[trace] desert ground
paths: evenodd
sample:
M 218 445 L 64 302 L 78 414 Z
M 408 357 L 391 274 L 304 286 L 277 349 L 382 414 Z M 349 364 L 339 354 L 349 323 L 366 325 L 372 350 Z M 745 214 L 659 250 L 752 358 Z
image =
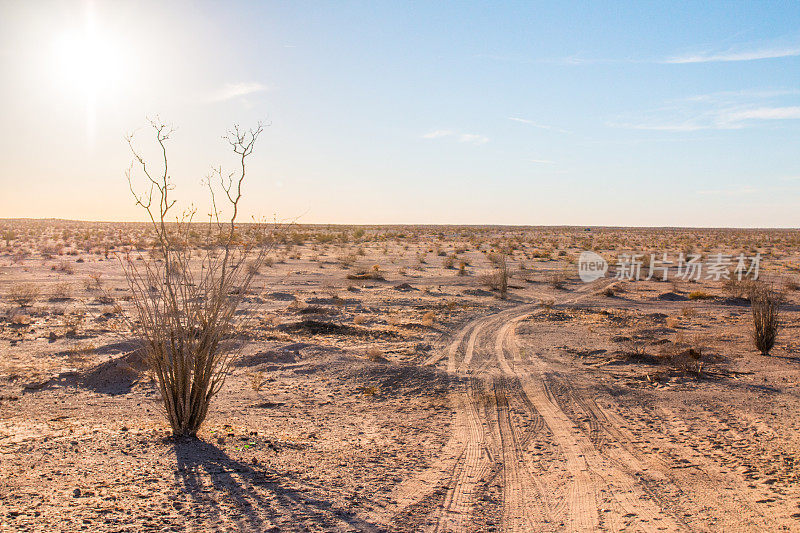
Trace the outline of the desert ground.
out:
M 800 351 L 795 336 L 800 319 L 800 233 L 787 230 L 751 230 L 426 226 L 287 226 L 279 232 L 246 300 L 247 330 L 239 332 L 244 347 L 196 440 L 172 438 L 152 375 L 129 328 L 130 298 L 121 263 L 128 254 L 148 254 L 152 239 L 147 225 L 49 220 L 0 220 L 0 528 L 5 531 L 788 531 L 800 529 Z M 681 280 L 673 270 L 668 281 L 615 279 L 615 260 L 629 253 L 761 254 L 760 277 L 782 289 L 781 328 L 770 356 L 753 348 L 751 304 L 738 284 L 721 279 Z M 576 262 L 582 250 L 594 250 L 612 264 L 607 275 L 588 284 L 579 279 Z M 500 255 L 507 257 L 509 292 L 503 299 L 494 282 Z

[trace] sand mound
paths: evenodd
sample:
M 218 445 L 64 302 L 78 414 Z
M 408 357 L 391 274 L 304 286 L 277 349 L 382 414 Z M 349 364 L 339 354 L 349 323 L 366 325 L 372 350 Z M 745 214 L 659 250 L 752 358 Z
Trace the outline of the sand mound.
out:
M 139 348 L 121 356 L 100 364 L 79 377 L 78 382 L 81 387 L 105 394 L 122 394 L 130 391 L 131 387 L 137 382 L 148 367 L 143 349 Z

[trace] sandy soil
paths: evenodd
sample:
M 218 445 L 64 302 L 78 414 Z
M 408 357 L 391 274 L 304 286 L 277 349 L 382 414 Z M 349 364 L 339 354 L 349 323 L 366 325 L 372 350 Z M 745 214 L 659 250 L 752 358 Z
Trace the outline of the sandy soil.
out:
M 750 344 L 750 303 L 731 297 L 720 283 L 580 282 L 570 261 L 588 239 L 581 229 L 368 228 L 364 236 L 333 244 L 312 236 L 341 231 L 308 227 L 306 239 L 276 250 L 276 263 L 259 274 L 265 290 L 255 294 L 247 311 L 256 315 L 246 346 L 197 441 L 174 440 L 160 412 L 158 393 L 120 316 L 127 306 L 121 268 L 106 249 L 138 238 L 130 226 L 6 221 L 1 229 L 16 232 L 0 253 L 0 347 L 0 529 L 11 531 L 131 531 L 192 530 L 298 531 L 772 531 L 800 529 L 800 490 L 798 484 L 800 361 L 794 339 L 800 298 L 790 290 L 782 315 L 783 327 L 771 356 L 759 356 Z M 653 249 L 664 243 L 720 245 L 732 253 L 753 248 L 768 254 L 769 275 L 790 279 L 797 263 L 796 238 L 788 233 L 697 232 L 693 235 L 621 230 L 594 230 L 595 249 Z M 515 241 L 509 300 L 501 300 L 482 283 L 492 247 Z M 25 308 L 11 301 L 15 286 L 34 283 L 41 293 Z M 385 280 L 348 280 L 347 274 L 379 265 Z M 454 254 L 470 263 L 463 276 L 445 261 Z M 90 235 L 93 247 L 74 242 L 75 235 Z M 703 290 L 709 298 L 689 300 L 688 294 Z M 698 351 L 699 359 L 685 357 L 687 347 Z

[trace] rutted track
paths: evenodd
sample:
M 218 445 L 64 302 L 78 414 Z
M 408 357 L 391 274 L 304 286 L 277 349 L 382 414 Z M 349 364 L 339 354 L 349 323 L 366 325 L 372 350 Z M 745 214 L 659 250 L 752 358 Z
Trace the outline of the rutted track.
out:
M 755 508 L 754 498 L 699 491 L 692 484 L 693 475 L 658 454 L 648 453 L 643 437 L 650 429 L 634 432 L 630 413 L 606 397 L 602 408 L 587 388 L 574 385 L 568 369 L 538 355 L 551 348 L 528 338 L 523 348 L 516 332 L 525 319 L 542 311 L 537 305 L 523 304 L 481 317 L 466 324 L 443 351 L 426 362 L 432 365 L 446 359 L 447 370 L 461 377 L 452 394 L 455 415 L 453 436 L 447 447 L 452 454 L 440 464 L 438 485 L 444 493 L 440 506 L 431 513 L 424 529 L 435 531 L 477 531 L 490 524 L 504 531 L 577 531 L 608 530 L 669 531 L 725 527 L 733 530 L 770 525 L 772 516 Z M 724 478 L 729 489 L 736 481 L 718 465 L 709 459 L 699 471 L 712 482 Z M 688 455 L 698 462 L 698 453 L 682 448 L 683 442 L 667 439 L 670 451 L 679 457 Z M 666 436 L 684 428 L 679 421 L 671 420 Z M 577 303 L 587 292 L 563 300 L 560 305 Z M 713 506 L 713 517 L 707 521 L 703 515 Z M 499 497 L 488 497 L 494 488 Z M 427 493 L 421 491 L 417 499 L 423 499 Z M 666 424 L 666 414 L 657 421 Z

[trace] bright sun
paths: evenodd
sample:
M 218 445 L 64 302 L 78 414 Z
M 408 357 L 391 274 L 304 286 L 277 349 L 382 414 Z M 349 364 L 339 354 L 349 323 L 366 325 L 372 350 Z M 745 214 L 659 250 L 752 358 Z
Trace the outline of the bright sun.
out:
M 124 68 L 122 54 L 111 37 L 99 34 L 91 23 L 87 23 L 86 28 L 81 31 L 66 32 L 55 41 L 55 71 L 59 85 L 63 89 L 76 92 L 88 99 L 94 99 L 102 95 L 106 95 L 118 85 Z

